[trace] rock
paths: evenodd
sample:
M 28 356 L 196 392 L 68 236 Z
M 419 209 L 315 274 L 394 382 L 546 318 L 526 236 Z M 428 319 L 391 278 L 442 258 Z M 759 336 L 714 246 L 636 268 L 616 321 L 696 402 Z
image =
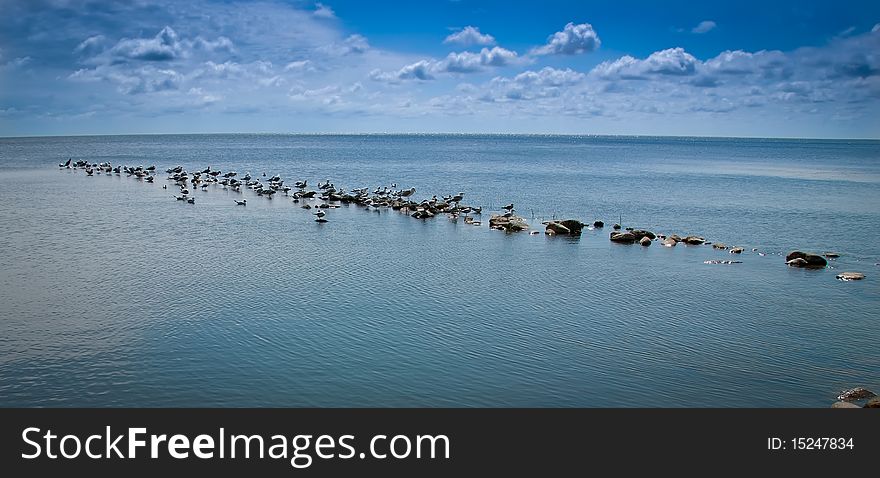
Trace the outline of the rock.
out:
M 703 237 L 695 236 L 688 236 L 681 240 L 684 242 L 690 245 L 698 245 L 702 244 L 706 241 Z
M 638 229 L 633 229 L 630 231 L 636 238 L 636 240 L 640 240 L 645 237 L 649 238 L 651 240 L 655 239 L 656 235 L 650 231 Z
M 520 232 L 518 231 L 528 230 L 529 226 L 524 218 L 517 216 L 491 215 L 489 222 L 489 226 L 492 228 L 503 230 L 507 232 Z
M 827 266 L 827 260 L 819 255 L 797 251 L 791 251 L 786 257 L 786 263 L 793 266 L 798 267 L 823 268 Z M 803 261 L 795 261 L 795 259 L 803 259 Z
M 602 221 L 598 221 L 598 220 L 593 223 L 593 227 L 596 228 L 603 228 L 604 226 L 604 222 Z
M 560 223 L 553 221 L 545 223 L 546 227 L 546 234 L 570 234 L 571 232 L 569 229 Z
M 619 230 L 621 229 L 621 225 L 619 224 L 615 224 L 612 226 L 614 230 Z
M 680 242 L 682 242 L 682 238 L 678 235 L 676 234 L 674 234 L 668 237 L 677 243 Z
M 723 243 L 717 242 L 719 243 L 715 243 L 712 245 L 713 249 L 719 250 L 723 250 L 727 249 L 727 246 Z
M 833 403 L 831 407 L 832 408 L 862 408 L 857 405 L 849 402 L 842 401 L 838 401 L 834 403 Z
M 635 236 L 629 232 L 612 232 L 610 236 L 610 240 L 614 242 L 625 243 L 634 243 L 636 240 Z
M 865 404 L 864 408 L 880 408 L 880 397 L 876 397 L 872 398 Z
M 838 280 L 845 281 L 863 280 L 866 276 L 862 273 L 856 272 L 844 272 L 837 275 L 836 277 Z
M 735 247 L 731 249 L 730 248 L 729 253 L 734 254 L 739 254 L 743 253 L 744 249 L 745 248 L 739 247 Z
M 568 220 L 543 222 L 548 231 L 551 230 L 558 234 L 580 235 L 585 225 L 579 221 L 570 219 Z
M 835 252 L 825 252 L 824 255 L 827 258 L 839 258 L 840 256 L 840 254 Z
M 840 393 L 837 398 L 842 401 L 853 401 L 857 400 L 873 398 L 878 397 L 875 393 L 862 387 L 856 387 L 854 388 L 845 390 Z
M 667 238 L 663 240 L 662 245 L 666 247 L 672 247 L 676 246 L 677 243 L 678 242 L 671 238 Z
M 639 244 L 642 246 L 650 246 L 652 242 L 650 238 L 646 236 L 644 236 L 639 240 Z
M 742 263 L 742 261 L 727 260 L 708 260 L 703 262 L 705 263 L 703 264 L 721 264 L 725 265 L 736 264 Z

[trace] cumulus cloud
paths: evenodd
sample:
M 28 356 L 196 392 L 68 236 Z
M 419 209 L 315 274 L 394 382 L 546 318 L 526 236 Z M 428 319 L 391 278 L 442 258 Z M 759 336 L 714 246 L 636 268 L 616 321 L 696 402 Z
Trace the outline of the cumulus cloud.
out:
M 421 60 L 412 64 L 405 66 L 396 72 L 383 72 L 375 69 L 370 75 L 371 79 L 379 81 L 396 82 L 404 80 L 434 80 L 437 74 L 453 74 L 458 73 L 463 74 L 480 72 L 492 67 L 501 67 L 517 63 L 519 58 L 516 52 L 496 46 L 490 49 L 485 47 L 479 52 L 453 52 L 449 54 L 442 60 Z
M 398 82 L 402 80 L 420 80 L 424 81 L 436 79 L 431 71 L 435 69 L 436 62 L 426 60 L 422 60 L 403 67 L 399 70 L 395 72 L 383 72 L 379 69 L 375 69 L 370 72 L 370 79 L 377 81 L 394 82 Z
M 461 30 L 446 37 L 443 43 L 456 43 L 464 45 L 484 45 L 486 46 L 495 44 L 495 38 L 488 34 L 484 34 L 480 32 L 479 28 L 471 26 L 466 26 Z
M 497 77 L 492 79 L 486 92 L 481 98 L 484 101 L 513 100 L 529 100 L 543 98 L 559 97 L 566 87 L 582 84 L 588 75 L 569 69 L 556 69 L 549 66 L 537 71 L 531 70 L 520 73 L 511 78 Z
M 184 55 L 184 48 L 176 32 L 170 26 L 165 26 L 155 37 L 147 39 L 121 39 L 110 51 L 111 55 L 118 58 L 147 61 L 168 61 L 176 59 Z
M 691 33 L 700 34 L 706 33 L 716 28 L 717 26 L 716 22 L 709 20 L 704 20 L 697 25 L 691 29 Z
M 576 25 L 571 22 L 566 25 L 562 31 L 555 33 L 548 38 L 547 44 L 532 50 L 532 54 L 539 55 L 559 54 L 570 55 L 594 51 L 600 46 L 601 42 L 597 34 L 591 24 L 585 23 Z
M 435 65 L 436 70 L 444 72 L 457 73 L 468 73 L 480 71 L 486 67 L 501 67 L 515 62 L 518 56 L 516 52 L 499 47 L 493 47 L 492 49 L 484 48 L 478 53 L 467 52 L 451 53 L 442 61 Z
M 315 9 L 313 13 L 314 16 L 321 18 L 331 19 L 336 18 L 335 12 L 333 11 L 331 7 L 321 3 L 315 3 Z
M 91 63 L 118 63 L 128 61 L 165 62 L 189 58 L 196 50 L 206 54 L 217 53 L 235 53 L 235 48 L 232 40 L 224 36 L 220 36 L 213 40 L 198 36 L 193 39 L 181 38 L 171 26 L 166 26 L 152 38 L 123 38 L 111 47 L 106 49 L 107 38 L 102 35 L 94 35 L 84 40 L 74 49 L 74 53 L 82 54 L 90 57 L 87 61 Z
M 613 61 L 605 61 L 594 68 L 593 73 L 598 76 L 607 79 L 621 78 L 626 79 L 644 79 L 651 75 L 692 75 L 696 73 L 698 60 L 682 48 L 678 47 L 655 52 L 645 59 L 640 60 L 628 55 Z

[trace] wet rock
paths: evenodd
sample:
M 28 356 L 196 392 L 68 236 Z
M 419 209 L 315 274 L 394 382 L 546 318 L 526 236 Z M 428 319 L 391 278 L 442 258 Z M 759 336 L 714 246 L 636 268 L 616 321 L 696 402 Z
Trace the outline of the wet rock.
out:
M 553 221 L 543 222 L 546 227 L 547 231 L 553 230 L 557 234 L 581 235 L 582 230 L 586 225 L 579 221 L 569 219 L 571 220 Z
M 656 235 L 650 231 L 638 229 L 634 229 L 630 231 L 636 238 L 639 242 L 642 238 L 646 237 L 651 240 L 655 239 Z
M 744 252 L 744 248 L 740 247 L 735 247 L 731 249 L 730 248 L 729 253 L 734 254 L 741 254 Z
M 612 242 L 625 243 L 634 243 L 636 240 L 635 236 L 629 232 L 612 232 L 610 235 L 610 239 Z
M 880 408 L 880 397 L 875 397 L 871 399 L 865 404 L 864 408 Z
M 705 264 L 710 264 L 715 265 L 719 264 L 723 265 L 738 264 L 742 263 L 742 261 L 728 260 L 709 260 L 702 262 Z
M 717 242 L 719 243 L 715 243 L 712 245 L 713 249 L 719 250 L 723 250 L 727 249 L 727 246 L 723 243 Z
M 678 242 L 671 238 L 667 238 L 663 240 L 661 244 L 666 247 L 674 247 L 677 243 Z
M 677 243 L 680 242 L 682 242 L 682 238 L 678 235 L 676 234 L 672 234 L 669 238 Z
M 650 238 L 646 236 L 644 236 L 639 240 L 639 244 L 642 246 L 650 246 L 652 242 Z
M 560 223 L 556 222 L 549 222 L 545 223 L 546 227 L 546 234 L 564 234 L 566 235 L 572 233 L 569 229 Z
M 619 224 L 615 224 L 612 226 L 614 230 L 619 230 L 621 229 L 621 225 Z
M 517 232 L 530 229 L 524 217 L 523 218 L 518 216 L 492 215 L 489 221 L 489 226 L 496 229 L 503 230 L 507 232 Z
M 849 402 L 842 401 L 838 401 L 834 403 L 833 403 L 831 407 L 832 408 L 862 408 L 857 405 Z
M 698 236 L 688 236 L 681 240 L 684 242 L 690 245 L 699 245 L 703 244 L 706 240 L 702 237 Z
M 602 221 L 596 221 L 593 223 L 593 227 L 596 228 L 603 228 L 604 226 L 604 222 Z
M 866 277 L 863 273 L 855 272 L 843 272 L 836 276 L 837 279 L 843 281 L 849 281 L 862 280 Z
M 827 260 L 821 256 L 816 254 L 806 253 L 799 251 L 791 251 L 786 257 L 786 264 L 796 267 L 823 268 L 827 266 Z M 803 260 L 796 260 L 801 259 Z
M 839 258 L 840 256 L 840 254 L 835 252 L 825 252 L 824 255 L 827 258 Z
M 878 397 L 875 393 L 869 390 L 862 387 L 857 387 L 845 390 L 840 393 L 837 398 L 842 401 L 853 401 L 857 400 L 873 398 Z

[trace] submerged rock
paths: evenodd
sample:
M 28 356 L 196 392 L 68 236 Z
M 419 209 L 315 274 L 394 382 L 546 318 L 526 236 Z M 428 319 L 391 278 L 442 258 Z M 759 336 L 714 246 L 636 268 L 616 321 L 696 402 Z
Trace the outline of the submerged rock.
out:
M 862 387 L 857 387 L 845 390 L 840 393 L 837 398 L 842 401 L 852 401 L 877 397 L 875 393 L 869 390 Z
M 712 245 L 713 249 L 719 250 L 723 250 L 727 249 L 727 246 L 723 243 L 717 242 Z
M 866 277 L 863 273 L 855 272 L 843 272 L 836 276 L 837 279 L 843 281 L 849 281 L 862 280 Z
M 833 403 L 831 407 L 832 408 L 862 408 L 857 405 L 849 402 L 843 401 L 838 401 L 834 403 Z
M 652 242 L 650 238 L 646 236 L 644 236 L 639 240 L 639 244 L 642 246 L 650 246 Z
M 672 247 L 676 246 L 677 243 L 678 242 L 671 238 L 667 238 L 663 240 L 661 244 L 666 247 Z
M 702 237 L 698 236 L 688 236 L 681 240 L 684 242 L 690 245 L 699 245 L 703 244 L 706 240 Z
M 745 248 L 739 247 L 735 247 L 731 249 L 730 248 L 729 253 L 734 254 L 739 254 L 743 253 L 744 249 Z
M 839 258 L 840 256 L 840 254 L 835 252 L 825 252 L 824 255 L 827 258 Z
M 636 237 L 632 233 L 628 232 L 612 232 L 610 235 L 610 240 L 614 242 L 625 243 L 633 243 L 636 241 Z
M 827 262 L 825 258 L 816 254 L 806 253 L 799 251 L 791 251 L 786 257 L 786 264 L 795 267 L 822 268 L 827 267 Z
M 726 265 L 735 264 L 739 264 L 743 262 L 741 261 L 729 260 L 708 260 L 703 262 L 705 264 L 714 264 L 712 265 L 721 264 Z
M 604 226 L 604 222 L 602 221 L 598 221 L 598 220 L 593 223 L 593 227 L 596 228 L 603 228 Z
M 614 230 L 619 230 L 621 229 L 621 225 L 619 224 L 615 224 L 612 226 Z

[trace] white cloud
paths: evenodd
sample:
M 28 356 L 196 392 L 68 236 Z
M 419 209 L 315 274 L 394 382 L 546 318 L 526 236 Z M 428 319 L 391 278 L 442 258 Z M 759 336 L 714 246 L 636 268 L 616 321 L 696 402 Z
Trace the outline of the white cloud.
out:
M 483 70 L 486 67 L 501 67 L 515 62 L 518 56 L 516 52 L 499 47 L 493 47 L 492 49 L 484 48 L 478 53 L 467 52 L 451 53 L 445 59 L 434 66 L 437 71 L 455 73 L 469 73 Z
M 336 42 L 326 46 L 319 48 L 320 51 L 327 54 L 335 56 L 343 56 L 353 54 L 362 54 L 371 48 L 366 37 L 358 34 L 353 34 L 346 37 L 342 42 Z
M 94 35 L 84 40 L 74 49 L 74 53 L 95 53 L 106 41 L 106 37 L 103 35 Z
M 621 78 L 626 79 L 643 79 L 650 75 L 692 75 L 696 73 L 698 60 L 682 48 L 678 47 L 655 52 L 645 59 L 640 60 L 628 55 L 613 61 L 606 61 L 596 66 L 592 73 L 600 77 L 607 79 Z
M 313 62 L 310 60 L 299 60 L 288 63 L 283 69 L 285 72 L 296 71 L 314 71 Z
M 484 34 L 480 32 L 479 28 L 471 26 L 466 26 L 461 30 L 446 37 L 443 43 L 456 43 L 464 45 L 484 45 L 486 46 L 495 44 L 495 38 L 488 34 Z
M 709 20 L 704 20 L 697 25 L 691 29 L 691 33 L 700 34 L 706 33 L 716 28 L 717 26 L 716 22 Z
M 517 63 L 519 59 L 516 52 L 499 47 L 483 48 L 479 53 L 471 52 L 453 52 L 449 54 L 442 60 L 421 60 L 406 66 L 395 72 L 383 72 L 379 70 L 375 70 L 370 73 L 370 78 L 377 81 L 398 82 L 402 80 L 420 80 L 425 81 L 435 79 L 437 74 L 463 74 L 480 72 L 492 67 L 501 67 Z
M 403 80 L 420 80 L 424 81 L 436 79 L 432 72 L 435 69 L 436 61 L 422 60 L 403 67 L 399 70 L 395 72 L 383 72 L 376 68 L 370 72 L 370 78 L 377 81 L 396 82 Z
M 181 43 L 177 34 L 171 27 L 165 26 L 155 37 L 147 39 L 122 39 L 112 48 L 110 52 L 112 56 L 134 60 L 151 61 L 167 61 L 182 57 L 184 54 L 184 47 Z
M 32 61 L 32 58 L 29 56 L 15 58 L 6 63 L 0 64 L 0 71 L 5 70 L 10 70 L 19 68 L 23 66 Z
M 576 25 L 570 22 L 564 27 L 563 31 L 555 33 L 549 37 L 546 45 L 533 49 L 531 53 L 537 55 L 560 54 L 571 55 L 594 51 L 600 46 L 601 42 L 598 35 L 590 24 L 586 23 Z
M 336 18 L 335 12 L 327 5 L 320 3 L 315 3 L 315 9 L 313 15 L 320 18 L 332 19 Z

